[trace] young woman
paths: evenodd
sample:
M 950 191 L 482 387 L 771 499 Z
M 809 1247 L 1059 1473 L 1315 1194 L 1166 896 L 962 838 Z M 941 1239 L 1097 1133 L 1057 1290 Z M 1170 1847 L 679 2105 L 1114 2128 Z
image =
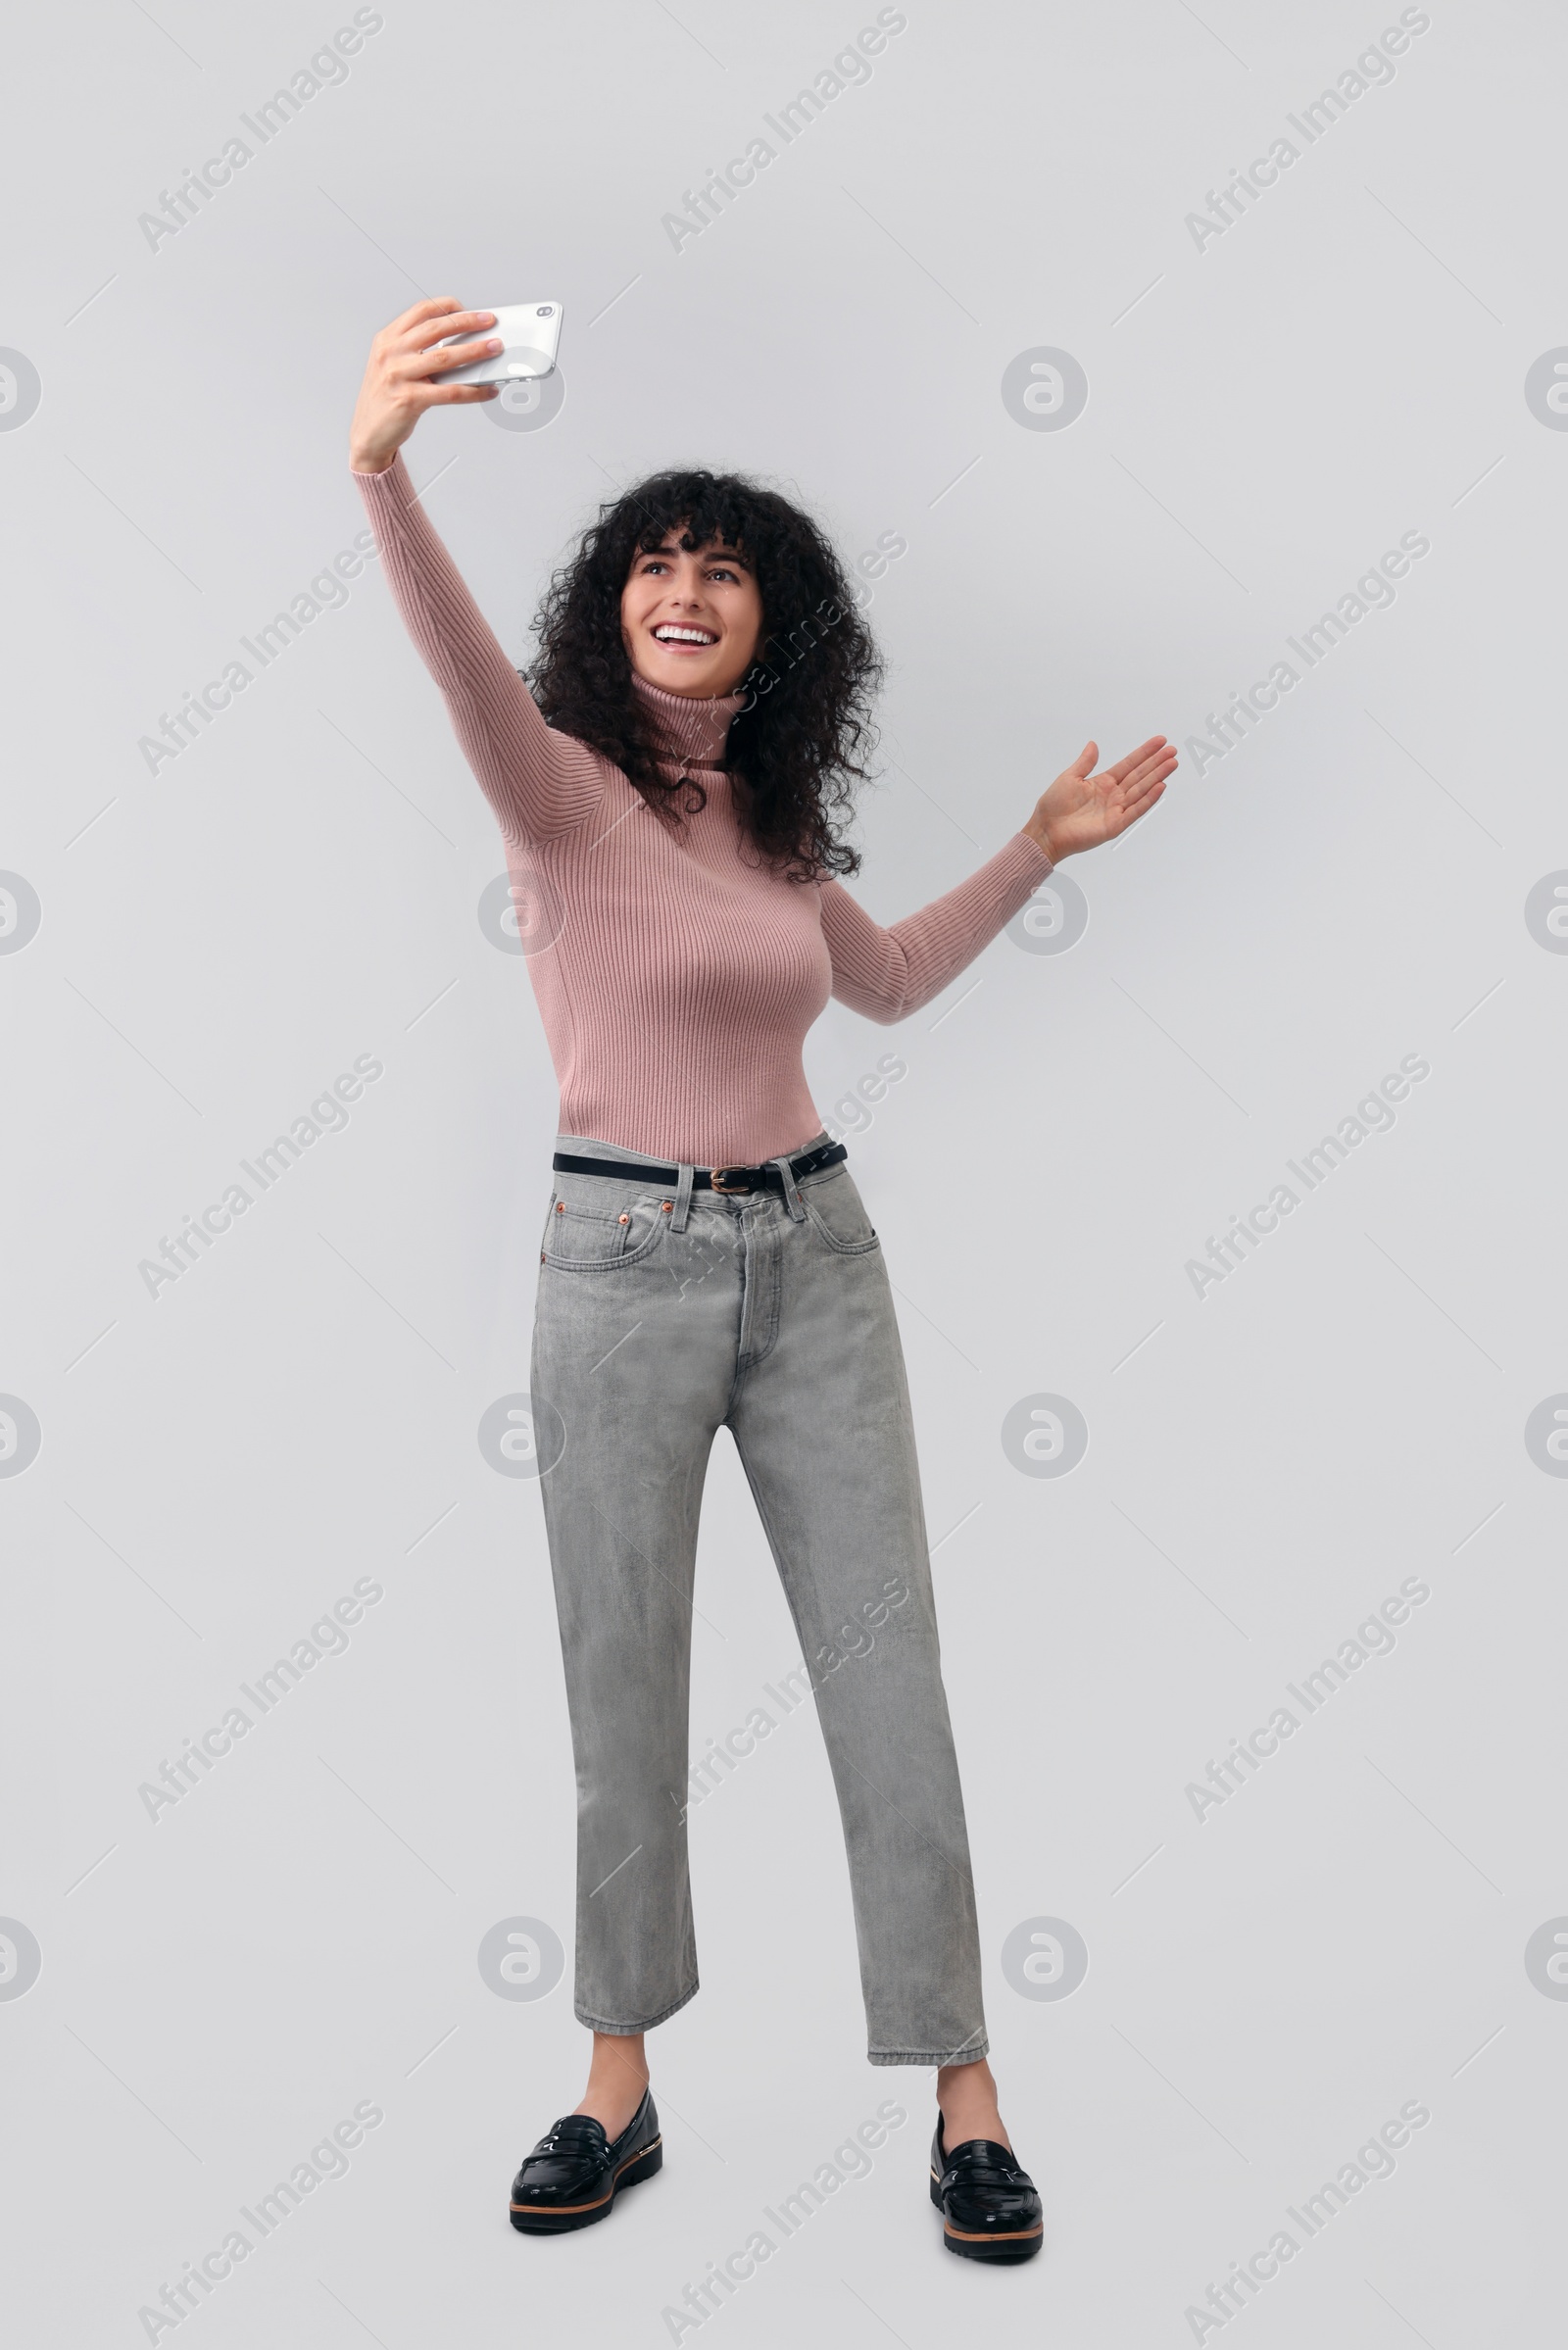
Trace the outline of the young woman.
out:
M 690 1626 L 700 1495 L 714 1431 L 729 1426 L 754 1492 L 813 1683 L 846 1832 L 871 2063 L 937 2068 L 931 2188 L 952 2252 L 1013 2261 L 1041 2248 L 1042 2206 L 1003 2126 L 990 2065 L 963 1808 L 944 1690 L 908 1394 L 887 1272 L 841 1146 L 828 1142 L 804 1081 L 802 1041 L 830 995 L 883 1023 L 916 1010 L 960 973 L 1064 857 L 1115 837 L 1155 805 L 1177 758 L 1160 735 L 1098 775 L 1091 742 L 999 853 L 946 897 L 884 930 L 837 881 L 860 860 L 835 834 L 862 766 L 877 656 L 835 554 L 808 515 L 743 477 L 665 472 L 606 507 L 547 595 L 531 693 L 495 640 L 415 495 L 398 451 L 427 408 L 494 398 L 493 387 L 434 383 L 436 372 L 498 352 L 493 314 L 421 301 L 375 338 L 352 426 L 351 453 L 393 594 L 504 833 L 515 898 L 529 909 L 529 968 L 561 1087 L 561 1123 L 541 1250 L 530 1390 L 579 1791 L 575 2013 L 595 2035 L 585 2093 L 522 2161 L 510 2211 L 522 2232 L 559 2232 L 597 2221 L 663 2161 L 643 2038 L 698 1988 L 685 1839 Z

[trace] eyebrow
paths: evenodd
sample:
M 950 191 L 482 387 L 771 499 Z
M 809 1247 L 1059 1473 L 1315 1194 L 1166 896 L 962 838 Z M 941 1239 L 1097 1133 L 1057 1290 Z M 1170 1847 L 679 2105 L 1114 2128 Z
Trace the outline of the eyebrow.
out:
M 727 563 L 750 572 L 754 572 L 754 566 L 744 555 L 735 550 L 710 544 L 706 548 L 687 551 L 677 541 L 674 545 L 662 544 L 656 548 L 639 549 L 639 559 L 662 555 L 671 555 L 689 552 L 698 553 L 709 563 Z

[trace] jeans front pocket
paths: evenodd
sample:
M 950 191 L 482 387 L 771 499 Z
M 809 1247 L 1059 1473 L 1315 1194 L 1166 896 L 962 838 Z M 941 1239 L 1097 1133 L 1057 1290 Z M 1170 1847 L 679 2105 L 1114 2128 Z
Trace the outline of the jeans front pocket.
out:
M 863 1253 L 880 1248 L 880 1241 L 867 1215 L 857 1186 L 842 1162 L 827 1173 L 807 1179 L 800 1188 L 800 1197 L 814 1229 L 830 1248 L 840 1254 Z
M 614 1272 L 644 1261 L 658 1246 L 668 1221 L 662 1199 L 595 1179 L 569 1180 L 557 1183 L 542 1241 L 541 1260 L 548 1268 L 578 1273 Z

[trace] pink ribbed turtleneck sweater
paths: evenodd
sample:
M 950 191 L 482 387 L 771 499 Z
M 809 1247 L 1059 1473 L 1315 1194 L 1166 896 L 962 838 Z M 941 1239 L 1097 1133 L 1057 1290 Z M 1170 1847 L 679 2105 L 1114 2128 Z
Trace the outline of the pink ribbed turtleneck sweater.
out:
M 533 983 L 560 1087 L 560 1129 L 703 1167 L 758 1162 L 802 1148 L 822 1126 L 804 1078 L 802 1043 L 831 995 L 874 1021 L 894 1022 L 930 1001 L 992 940 L 1053 868 L 1044 852 L 1022 831 L 958 887 L 888 929 L 875 924 L 835 878 L 803 886 L 768 870 L 741 829 L 732 780 L 717 768 L 740 695 L 706 701 L 668 695 L 634 677 L 634 687 L 658 723 L 670 772 L 702 765 L 708 805 L 672 833 L 612 762 L 547 724 L 459 575 L 399 460 L 383 473 L 357 475 L 393 593 L 412 637 L 445 698 L 460 743 L 501 824 Z

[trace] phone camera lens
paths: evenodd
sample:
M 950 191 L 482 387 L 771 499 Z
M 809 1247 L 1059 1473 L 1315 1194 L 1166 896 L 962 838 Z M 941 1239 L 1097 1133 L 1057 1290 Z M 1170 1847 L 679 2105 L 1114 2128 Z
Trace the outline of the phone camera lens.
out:
M 536 311 L 536 315 L 542 318 L 554 315 L 554 306 L 539 306 Z

